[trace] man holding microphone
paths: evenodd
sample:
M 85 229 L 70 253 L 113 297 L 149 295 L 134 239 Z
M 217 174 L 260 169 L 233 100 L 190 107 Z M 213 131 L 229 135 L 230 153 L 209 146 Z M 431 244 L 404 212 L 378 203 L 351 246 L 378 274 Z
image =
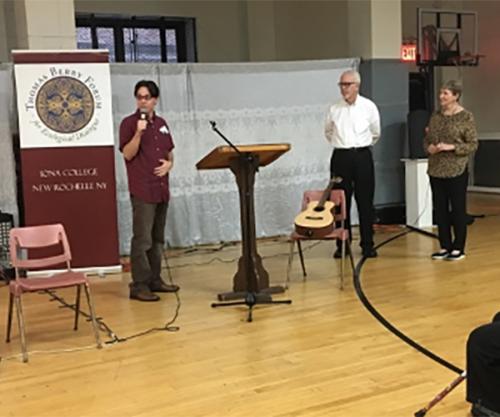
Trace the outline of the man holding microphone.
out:
M 123 119 L 120 126 L 120 150 L 123 154 L 126 164 L 129 188 L 133 214 L 133 235 L 131 245 L 131 258 L 132 280 L 130 287 L 130 298 L 142 301 L 157 301 L 161 298 L 155 292 L 174 292 L 178 290 L 178 286 L 166 284 L 161 278 L 161 264 L 165 241 L 164 236 L 167 211 L 169 199 L 169 173 L 173 165 L 173 141 L 166 121 L 154 112 L 159 96 L 159 88 L 153 81 L 143 80 L 136 84 L 134 90 L 137 106 L 136 112 Z

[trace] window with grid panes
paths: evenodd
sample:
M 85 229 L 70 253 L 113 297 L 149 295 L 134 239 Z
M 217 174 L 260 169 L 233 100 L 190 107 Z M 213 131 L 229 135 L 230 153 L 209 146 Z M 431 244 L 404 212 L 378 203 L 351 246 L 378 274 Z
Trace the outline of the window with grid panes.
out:
M 196 52 L 194 22 L 194 18 L 167 18 L 110 16 L 87 14 L 77 14 L 76 21 L 77 48 L 82 49 L 106 49 L 110 52 L 110 62 L 196 62 Z

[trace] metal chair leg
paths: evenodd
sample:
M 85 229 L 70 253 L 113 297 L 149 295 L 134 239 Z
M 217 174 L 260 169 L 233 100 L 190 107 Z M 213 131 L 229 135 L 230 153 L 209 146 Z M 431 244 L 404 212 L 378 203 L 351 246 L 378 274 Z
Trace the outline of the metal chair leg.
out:
M 342 240 L 341 245 L 341 269 L 340 286 L 340 290 L 343 290 L 344 288 L 344 279 L 345 265 L 346 245 L 345 240 Z
M 24 316 L 23 313 L 21 300 L 19 296 L 15 296 L 14 298 L 16 306 L 18 324 L 21 341 L 21 345 L 22 351 L 23 362 L 28 362 L 28 357 L 26 341 L 25 332 Z
M 288 289 L 289 287 L 291 270 L 294 253 L 295 240 L 291 239 L 290 246 L 290 250 L 288 260 L 287 270 L 286 277 L 286 281 L 285 288 Z
M 7 325 L 6 338 L 6 342 L 9 343 L 10 341 L 11 329 L 12 323 L 13 303 L 13 295 L 10 291 L 9 294 L 9 301 L 8 310 Z
M 88 305 L 91 317 L 92 325 L 97 345 L 98 348 L 102 348 L 102 344 L 97 324 L 94 306 L 90 291 L 89 285 L 85 283 L 84 288 L 86 295 Z
M 76 331 L 78 328 L 78 323 L 80 307 L 81 287 L 81 285 L 77 285 L 76 288 L 75 310 L 75 314 L 74 329 Z
M 304 260 L 302 249 L 301 242 L 300 240 L 297 241 L 299 256 L 300 260 L 303 274 L 303 280 L 305 281 L 307 276 Z
M 347 245 L 348 253 L 350 259 L 351 267 L 351 268 L 354 273 L 355 268 L 354 261 L 354 257 L 353 259 L 352 252 L 350 242 L 349 240 L 346 241 Z

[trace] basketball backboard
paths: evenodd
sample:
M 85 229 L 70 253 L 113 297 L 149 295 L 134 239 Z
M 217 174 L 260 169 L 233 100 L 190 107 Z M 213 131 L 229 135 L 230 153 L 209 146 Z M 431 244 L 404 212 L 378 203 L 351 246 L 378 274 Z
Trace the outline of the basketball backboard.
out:
M 431 9 L 426 9 L 418 8 L 417 13 L 417 65 L 452 66 L 478 65 L 479 60 L 478 49 L 478 24 L 476 12 L 466 11 Z

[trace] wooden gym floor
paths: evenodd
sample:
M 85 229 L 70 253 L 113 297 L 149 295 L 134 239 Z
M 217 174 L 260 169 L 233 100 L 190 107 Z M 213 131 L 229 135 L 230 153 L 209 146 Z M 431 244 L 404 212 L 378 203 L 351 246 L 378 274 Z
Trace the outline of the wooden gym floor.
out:
M 297 256 L 294 261 L 290 290 L 274 299 L 292 298 L 292 305 L 257 306 L 254 311 L 254 323 L 246 323 L 246 307 L 210 308 L 217 293 L 229 290 L 241 247 L 235 244 L 214 252 L 215 247 L 202 247 L 192 251 L 170 251 L 169 256 L 174 280 L 181 286 L 181 305 L 177 332 L 159 331 L 119 343 L 107 344 L 103 350 L 95 349 L 89 324 L 82 320 L 78 332 L 72 331 L 72 312 L 45 294 L 28 295 L 24 301 L 30 362 L 24 365 L 19 358 L 20 347 L 16 320 L 11 344 L 0 342 L 0 416 L 174 416 L 178 417 L 269 416 L 337 416 L 341 417 L 410 416 L 425 405 L 458 375 L 404 343 L 380 325 L 363 306 L 355 293 L 349 268 L 344 291 L 338 289 L 338 261 L 332 259 L 332 243 L 322 242 L 316 245 L 305 243 L 308 280 L 303 283 Z M 469 332 L 475 327 L 488 321 L 500 308 L 500 257 L 497 250 L 500 237 L 500 195 L 470 194 L 470 213 L 492 214 L 475 222 L 469 229 L 467 258 L 457 262 L 431 261 L 429 255 L 437 246 L 437 240 L 415 232 L 406 234 L 379 248 L 379 258 L 367 260 L 362 268 L 361 285 L 370 302 L 391 323 L 414 340 L 459 368 L 465 367 L 465 343 Z M 128 300 L 129 273 L 104 278 L 92 277 L 92 288 L 97 311 L 102 320 L 119 339 L 153 327 L 161 327 L 175 314 L 176 300 L 173 294 L 163 295 L 160 303 L 142 303 Z M 289 245 L 284 238 L 260 241 L 258 247 L 273 284 L 284 283 Z M 465 387 L 463 383 L 427 413 L 431 416 L 468 416 L 469 405 L 464 401 Z M 0 293 L 1 336 L 5 335 L 7 288 L 2 286 Z M 376 241 L 380 243 L 404 230 L 398 226 L 377 230 Z M 73 301 L 73 292 L 59 291 L 58 296 Z M 356 240 L 353 245 L 355 257 L 360 258 Z M 102 331 L 103 340 L 111 340 L 109 334 Z

